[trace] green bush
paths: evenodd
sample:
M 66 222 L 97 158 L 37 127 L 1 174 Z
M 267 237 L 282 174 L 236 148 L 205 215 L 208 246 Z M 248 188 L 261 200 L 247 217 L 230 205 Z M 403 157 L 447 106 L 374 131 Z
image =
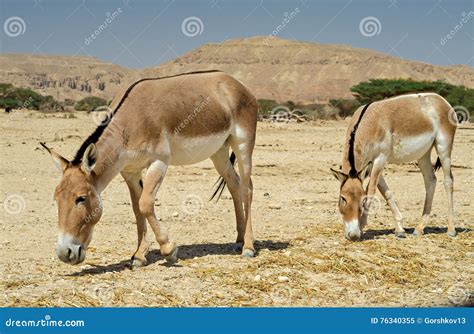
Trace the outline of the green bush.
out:
M 331 106 L 339 110 L 339 116 L 344 118 L 352 115 L 355 111 L 360 105 L 360 104 L 357 100 L 353 99 L 331 99 L 329 102 L 330 106 Z
M 67 98 L 64 101 L 64 105 L 67 106 L 73 106 L 75 105 L 75 101 L 71 99 Z
M 50 96 L 43 96 L 30 89 L 26 88 L 17 88 L 10 84 L 4 83 L 0 83 L 0 107 L 5 108 L 10 107 L 14 109 L 30 109 L 39 110 L 41 105 L 46 102 L 49 102 L 54 99 Z
M 352 87 L 351 90 L 359 103 L 363 104 L 403 94 L 421 92 L 434 92 L 444 97 L 453 107 L 462 106 L 468 109 L 470 114 L 470 120 L 473 121 L 474 105 L 474 89 L 467 88 L 464 86 L 458 86 L 447 83 L 443 81 L 416 81 L 408 79 L 373 79 L 368 81 L 362 82 Z
M 259 114 L 262 115 L 269 115 L 272 110 L 276 107 L 280 105 L 277 101 L 269 99 L 258 99 L 259 110 Z
M 107 105 L 107 101 L 105 99 L 98 97 L 92 96 L 90 97 L 86 97 L 79 101 L 75 104 L 74 109 L 78 111 L 92 111 L 101 106 L 103 106 Z

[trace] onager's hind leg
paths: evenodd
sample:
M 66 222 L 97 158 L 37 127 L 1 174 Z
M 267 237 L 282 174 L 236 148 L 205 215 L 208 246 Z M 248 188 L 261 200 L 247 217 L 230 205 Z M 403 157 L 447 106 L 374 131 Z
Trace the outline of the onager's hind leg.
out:
M 233 140 L 231 144 L 232 149 L 236 155 L 239 169 L 241 194 L 244 209 L 245 221 L 244 244 L 243 242 L 242 256 L 247 257 L 252 257 L 255 255 L 254 240 L 251 217 L 251 205 L 253 197 L 253 186 L 251 178 L 252 162 L 252 156 L 254 141 L 250 143 L 246 142 L 237 142 Z
M 155 214 L 154 203 L 156 195 L 167 171 L 168 164 L 160 160 L 156 160 L 149 166 L 144 180 L 143 191 L 139 201 L 140 212 L 146 217 L 155 235 L 156 239 L 160 246 L 161 253 L 169 263 L 177 262 L 177 248 L 174 242 L 169 241 L 167 232 L 160 224 Z
M 420 224 L 416 227 L 413 233 L 415 235 L 422 235 L 424 232 L 424 228 L 429 224 L 430 220 L 430 216 L 434 194 L 435 193 L 436 183 L 437 180 L 431 162 L 431 148 L 423 157 L 418 160 L 418 165 L 420 169 L 423 176 L 426 193 L 425 198 L 422 220 Z
M 402 223 L 403 218 L 401 213 L 395 200 L 393 194 L 390 190 L 383 176 L 381 175 L 377 186 L 380 192 L 386 201 L 390 208 L 394 217 L 394 221 L 395 235 L 398 237 L 404 237 L 405 233 Z
M 139 205 L 139 201 L 142 193 L 141 176 L 141 172 L 136 173 L 132 173 L 122 172 L 121 174 L 125 180 L 129 189 L 130 193 L 133 211 L 135 215 L 136 219 L 137 228 L 138 236 L 138 246 L 136 251 L 132 257 L 131 262 L 131 268 L 136 267 L 143 266 L 147 264 L 146 255 L 149 248 L 149 244 L 146 239 L 147 228 L 146 223 L 146 218 L 140 210 Z
M 229 159 L 228 151 L 229 152 L 228 145 L 223 145 L 211 158 L 216 169 L 226 183 L 233 200 L 236 218 L 237 238 L 237 243 L 241 243 L 244 242 L 245 226 L 245 220 L 241 197 L 240 182 L 239 177 Z
M 441 138 L 436 138 L 436 150 L 438 155 L 441 162 L 442 167 L 444 176 L 444 184 L 445 190 L 447 194 L 448 204 L 448 235 L 452 237 L 456 236 L 456 231 L 454 225 L 454 215 L 453 192 L 453 177 L 451 169 L 451 154 L 454 135 L 453 131 L 453 137 L 448 139 L 445 133 Z

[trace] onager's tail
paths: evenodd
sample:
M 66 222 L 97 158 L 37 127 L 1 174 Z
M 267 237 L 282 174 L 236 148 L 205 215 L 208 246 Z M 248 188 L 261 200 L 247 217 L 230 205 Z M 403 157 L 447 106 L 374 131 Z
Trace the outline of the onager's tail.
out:
M 439 170 L 442 166 L 441 162 L 439 157 L 438 157 L 433 168 L 435 172 Z
M 220 176 L 214 185 L 215 189 L 215 190 L 213 194 L 209 200 L 212 201 L 217 196 L 216 202 L 219 200 L 225 188 L 226 184 L 226 182 L 222 176 L 221 177 Z M 234 152 L 232 152 L 229 158 L 230 161 L 233 167 L 235 164 L 236 157 Z M 216 186 L 217 184 L 217 188 Z

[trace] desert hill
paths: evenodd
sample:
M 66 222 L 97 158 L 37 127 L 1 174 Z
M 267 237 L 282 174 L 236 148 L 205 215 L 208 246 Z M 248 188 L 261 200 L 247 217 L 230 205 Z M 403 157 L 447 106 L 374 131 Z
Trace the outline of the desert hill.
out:
M 124 86 L 141 77 L 165 76 L 184 72 L 209 69 L 220 69 L 238 78 L 253 90 L 258 98 L 267 98 L 282 101 L 292 100 L 298 102 L 324 102 L 331 98 L 348 98 L 352 96 L 349 89 L 352 85 L 373 78 L 411 78 L 415 80 L 445 80 L 450 83 L 474 88 L 474 69 L 467 66 L 437 66 L 419 62 L 405 60 L 368 49 L 360 49 L 344 45 L 328 45 L 265 37 L 252 37 L 252 38 L 228 40 L 222 43 L 206 44 L 160 66 L 136 71 L 113 64 L 103 62 L 95 58 L 78 56 L 8 55 L 0 55 L 0 82 L 11 83 L 16 86 L 33 88 L 61 100 L 68 98 L 76 100 L 83 97 L 93 95 L 111 98 Z
M 349 89 L 353 85 L 372 78 L 411 78 L 415 80 L 445 80 L 450 83 L 474 88 L 474 69 L 466 66 L 441 67 L 413 61 L 408 61 L 366 49 L 359 49 L 343 45 L 327 45 L 264 37 L 256 37 L 247 39 L 230 40 L 220 44 L 207 44 L 161 66 L 144 70 L 145 76 L 157 76 L 204 69 L 219 69 L 235 76 L 251 88 L 259 98 L 270 98 L 279 101 L 291 100 L 301 102 L 327 101 L 330 97 L 348 98 L 352 96 Z

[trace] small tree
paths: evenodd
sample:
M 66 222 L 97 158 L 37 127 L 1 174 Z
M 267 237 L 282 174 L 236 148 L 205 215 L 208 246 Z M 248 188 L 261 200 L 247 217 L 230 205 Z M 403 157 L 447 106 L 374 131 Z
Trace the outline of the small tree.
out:
M 350 88 L 355 97 L 360 104 L 364 104 L 403 94 L 422 92 L 431 92 L 436 93 L 442 96 L 454 107 L 461 106 L 469 110 L 471 122 L 473 119 L 472 115 L 474 112 L 474 89 L 467 88 L 464 86 L 458 86 L 447 83 L 443 81 L 416 81 L 409 79 L 373 79 L 362 82 Z

